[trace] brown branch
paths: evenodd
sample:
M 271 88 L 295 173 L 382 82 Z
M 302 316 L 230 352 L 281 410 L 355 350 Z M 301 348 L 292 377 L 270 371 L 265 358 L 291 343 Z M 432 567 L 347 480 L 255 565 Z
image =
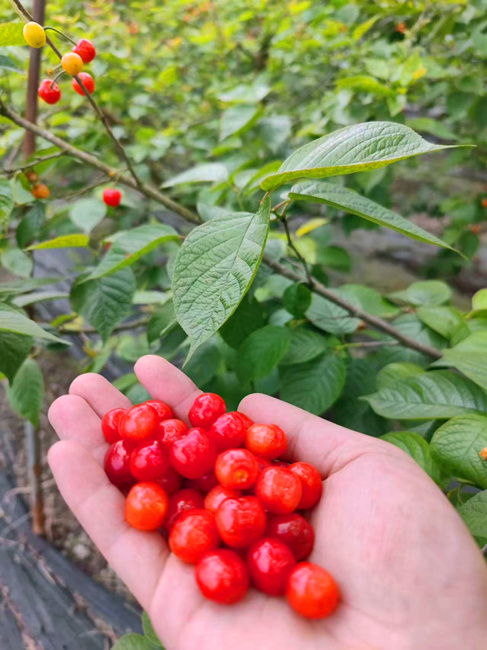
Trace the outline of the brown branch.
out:
M 35 166 L 41 163 L 49 160 L 58 158 L 66 154 L 63 151 L 40 157 L 30 162 L 18 167 L 8 169 L 4 168 L 2 172 L 8 175 L 16 172 L 25 170 Z
M 119 325 L 114 328 L 112 334 L 120 331 L 132 330 L 137 328 L 142 327 L 148 324 L 151 318 L 143 318 L 145 317 L 135 320 Z M 98 333 L 96 329 L 91 327 L 84 328 L 80 329 L 70 329 L 69 326 L 61 326 L 57 329 L 59 333 L 69 334 L 76 335 L 92 334 Z

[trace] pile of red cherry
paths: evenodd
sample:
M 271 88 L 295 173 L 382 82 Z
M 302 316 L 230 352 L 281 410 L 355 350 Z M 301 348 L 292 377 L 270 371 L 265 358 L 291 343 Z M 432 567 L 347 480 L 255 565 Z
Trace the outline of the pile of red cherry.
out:
M 110 445 L 105 458 L 105 470 L 110 481 L 126 494 L 125 518 L 131 526 L 144 531 L 160 531 L 167 537 L 171 551 L 184 562 L 196 565 L 196 581 L 205 597 L 220 604 L 235 603 L 244 597 L 251 583 L 257 589 L 271 596 L 286 595 L 291 607 L 304 617 L 315 619 L 330 615 L 338 605 L 339 591 L 333 578 L 325 569 L 306 561 L 314 546 L 314 531 L 307 519 L 296 511 L 308 511 L 318 503 L 322 494 L 322 481 L 318 469 L 303 461 L 289 464 L 277 459 L 287 450 L 287 436 L 276 424 L 257 424 L 240 412 L 226 412 L 225 401 L 214 393 L 204 393 L 197 397 L 189 412 L 190 429 L 181 419 L 176 419 L 170 407 L 162 401 L 152 400 L 128 409 L 112 409 L 102 419 L 103 434 Z

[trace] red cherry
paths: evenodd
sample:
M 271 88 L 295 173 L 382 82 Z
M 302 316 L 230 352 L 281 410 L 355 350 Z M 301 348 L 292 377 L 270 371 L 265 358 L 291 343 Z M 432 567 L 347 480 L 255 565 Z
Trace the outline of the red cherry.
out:
M 213 469 L 216 457 L 216 449 L 214 441 L 204 429 L 198 428 L 193 428 L 188 431 L 186 435 L 182 438 L 173 442 L 169 448 L 169 455 L 171 464 L 177 472 L 186 478 L 192 479 L 201 477 L 207 474 Z
M 306 618 L 315 619 L 323 618 L 331 614 L 337 606 L 339 598 L 339 589 L 333 577 L 323 568 L 308 562 L 303 562 L 296 565 L 289 578 L 286 593 L 287 600 L 295 611 Z
M 244 442 L 246 429 L 248 428 L 240 414 L 236 412 L 230 412 L 222 415 L 213 423 L 210 429 L 211 434 L 215 440 L 219 451 L 223 451 L 229 449 L 234 449 L 242 446 Z
M 187 563 L 195 563 L 199 561 L 204 554 L 217 548 L 220 542 L 220 538 L 215 523 L 215 518 L 211 513 L 205 510 L 190 510 L 179 517 L 172 528 L 169 537 L 169 545 L 172 552 L 183 561 Z
M 232 604 L 241 600 L 247 592 L 249 584 L 248 572 L 244 562 L 235 552 L 227 549 L 219 549 L 207 553 L 200 559 L 195 572 L 197 583 L 201 591 L 206 598 L 220 604 Z
M 89 63 L 95 58 L 96 54 L 96 50 L 92 42 L 86 39 L 80 39 L 72 51 L 79 55 L 85 64 Z
M 49 104 L 56 104 L 60 100 L 61 96 L 61 91 L 57 83 L 55 83 L 50 79 L 44 79 L 41 83 L 38 90 L 38 94 L 40 98 L 44 101 Z
M 168 447 L 175 441 L 185 436 L 188 431 L 187 425 L 182 421 L 178 419 L 169 419 L 160 422 L 158 425 L 158 436 L 166 447 Z
M 174 418 L 173 410 L 164 402 L 160 400 L 149 400 L 144 403 L 155 409 L 158 414 L 160 421 L 168 420 Z
M 85 87 L 88 94 L 93 94 L 95 87 L 95 82 L 92 76 L 88 73 L 84 72 L 80 72 L 77 76 L 81 79 L 82 82 Z M 78 82 L 76 78 L 72 77 L 72 84 L 73 88 L 78 95 L 84 96 L 85 92 L 81 86 Z
M 219 507 L 226 499 L 231 498 L 236 499 L 241 496 L 241 492 L 219 485 L 217 485 L 207 494 L 204 500 L 204 507 L 208 510 L 215 515 Z
M 189 479 L 186 483 L 187 487 L 195 489 L 200 491 L 206 494 L 213 488 L 218 485 L 218 481 L 213 471 L 201 477 L 194 479 Z
M 313 550 L 315 538 L 314 530 L 310 523 L 298 513 L 289 513 L 291 514 L 277 515 L 271 518 L 268 524 L 266 534 L 267 536 L 277 538 L 289 547 L 297 562 L 307 559 Z
M 157 413 L 152 407 L 145 404 L 139 404 L 127 410 L 124 416 L 121 420 L 119 427 L 121 437 L 139 441 L 152 436 L 156 433 L 156 430 L 159 420 Z
M 155 481 L 156 482 L 163 487 L 167 495 L 170 496 L 176 492 L 181 489 L 181 478 L 173 468 L 170 466 L 163 476 Z
M 122 196 L 120 190 L 111 188 L 106 188 L 103 193 L 103 200 L 106 205 L 113 207 L 118 207 L 120 204 Z
M 169 468 L 169 460 L 165 449 L 162 443 L 157 440 L 150 440 L 137 446 L 132 453 L 130 461 L 130 468 L 132 473 L 135 478 L 141 481 L 153 481 L 160 478 L 166 473 Z
M 215 466 L 215 473 L 218 480 L 224 486 L 229 488 L 242 490 L 251 488 L 255 482 L 259 473 L 259 465 L 255 457 L 250 451 L 243 449 L 230 449 L 218 455 Z
M 247 429 L 245 437 L 245 446 L 256 455 L 264 457 L 270 460 L 276 459 L 286 451 L 287 447 L 287 437 L 283 430 L 275 424 L 253 424 Z
M 277 539 L 269 538 L 265 537 L 253 543 L 249 550 L 247 558 L 247 564 L 252 582 L 257 589 L 271 596 L 279 596 L 285 593 L 288 578 L 296 563 L 295 559 L 290 549 L 282 542 Z
M 145 531 L 154 531 L 161 527 L 167 512 L 168 506 L 168 498 L 163 488 L 155 482 L 141 482 L 132 487 L 127 496 L 125 507 L 125 515 L 126 521 L 133 527 Z
M 244 548 L 248 546 L 263 535 L 266 527 L 266 517 L 265 512 L 259 500 L 256 497 L 250 496 L 234 499 L 228 498 L 222 502 L 217 511 L 215 516 L 217 528 L 225 544 L 231 547 L 238 548 Z
M 242 413 L 237 411 L 236 413 L 238 414 L 244 423 L 245 428 L 246 430 L 254 423 L 249 417 Z
M 286 514 L 294 511 L 297 507 L 301 499 L 302 493 L 301 483 L 298 477 L 289 470 L 281 467 L 271 466 L 263 470 L 258 477 L 255 488 L 255 493 L 266 509 L 275 514 Z
M 135 480 L 130 470 L 130 457 L 133 449 L 133 445 L 130 441 L 120 440 L 110 446 L 106 453 L 104 461 L 104 469 L 110 481 L 119 489 L 123 489 L 134 484 Z
M 196 398 L 188 414 L 189 420 L 193 427 L 197 427 L 210 428 L 213 423 L 222 415 L 226 412 L 226 406 L 224 400 L 219 396 L 213 393 L 203 393 Z
M 323 492 L 323 486 L 321 476 L 318 470 L 311 464 L 303 462 L 297 462 L 290 465 L 288 469 L 300 479 L 302 488 L 302 496 L 297 509 L 306 509 L 314 507 L 320 500 Z
M 483 198 L 481 203 L 482 207 L 487 207 L 487 198 Z
M 121 419 L 126 412 L 126 409 L 120 408 L 115 408 L 107 412 L 103 417 L 101 423 L 102 431 L 104 435 L 105 439 L 108 443 L 113 443 L 121 439 L 119 428 Z
M 203 496 L 198 491 L 191 489 L 184 489 L 177 492 L 170 497 L 167 515 L 165 525 L 166 529 L 170 531 L 175 523 L 183 513 L 192 510 L 202 510 L 204 506 Z

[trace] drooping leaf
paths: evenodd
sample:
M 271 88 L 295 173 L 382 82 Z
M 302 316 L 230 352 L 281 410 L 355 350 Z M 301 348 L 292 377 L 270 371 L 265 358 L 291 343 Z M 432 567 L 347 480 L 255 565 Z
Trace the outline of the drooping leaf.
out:
M 84 199 L 81 199 L 74 203 L 70 210 L 70 217 L 74 224 L 86 233 L 90 233 L 96 225 L 100 223 L 106 215 L 107 207 L 102 201 L 91 198 Z
M 487 538 L 487 490 L 484 490 L 471 498 L 465 503 L 458 508 L 458 512 L 471 532 L 474 536 Z
M 166 188 L 186 183 L 215 182 L 223 182 L 229 179 L 229 173 L 226 167 L 221 163 L 209 163 L 200 165 L 181 173 L 166 181 L 162 186 Z
M 444 350 L 442 358 L 435 362 L 434 366 L 453 366 L 467 377 L 477 384 L 483 389 L 487 391 L 487 330 L 478 330 L 452 348 Z
M 239 378 L 243 381 L 254 381 L 262 378 L 268 375 L 277 365 L 285 355 L 289 347 L 291 336 L 289 329 L 277 326 L 268 325 L 253 332 L 247 337 L 241 345 L 238 350 L 236 362 L 236 371 Z
M 428 442 L 417 433 L 408 431 L 386 433 L 382 439 L 398 447 L 404 451 L 416 461 L 421 467 L 441 488 L 445 488 L 448 482 L 449 478 L 448 474 L 442 470 L 441 466 L 432 458 Z
M 7 46 L 16 46 L 25 45 L 26 42 L 23 36 L 23 27 L 24 23 L 18 21 L 16 22 L 8 22 L 0 24 L 0 47 Z
M 306 313 L 308 320 L 316 327 L 334 335 L 340 335 L 354 332 L 360 324 L 360 320 L 351 316 L 348 312 L 341 307 L 317 294 L 312 294 L 311 304 Z
M 26 336 L 44 339 L 59 343 L 60 342 L 70 346 L 69 342 L 59 338 L 44 330 L 35 322 L 26 317 L 23 313 L 3 303 L 0 303 L 0 330 L 21 334 Z
M 31 337 L 0 330 L 0 371 L 12 382 L 16 373 L 27 357 L 34 341 Z
M 32 359 L 26 359 L 16 374 L 14 379 L 8 391 L 9 400 L 13 408 L 23 417 L 29 420 L 34 426 L 38 425 L 40 412 L 42 407 L 44 396 L 44 382 L 42 372 L 38 363 Z
M 38 250 L 60 248 L 72 248 L 81 247 L 85 248 L 89 246 L 89 236 L 82 234 L 71 234 L 57 237 L 53 239 L 30 246 L 27 250 Z

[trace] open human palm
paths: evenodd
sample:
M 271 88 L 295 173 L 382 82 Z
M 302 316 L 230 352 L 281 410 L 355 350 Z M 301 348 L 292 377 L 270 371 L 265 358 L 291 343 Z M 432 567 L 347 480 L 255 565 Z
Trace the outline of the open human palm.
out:
M 225 608 L 204 599 L 195 583 L 194 568 L 173 557 L 161 535 L 134 530 L 124 521 L 124 497 L 108 480 L 101 466 L 107 447 L 100 428 L 101 416 L 112 408 L 130 406 L 129 400 L 100 375 L 80 375 L 71 385 L 69 395 L 58 398 L 52 405 L 48 417 L 61 439 L 49 451 L 49 461 L 61 493 L 88 534 L 149 615 L 155 629 L 168 650 L 314 649 L 327 650 L 448 650 L 462 646 L 469 650 L 481 650 L 487 643 L 487 570 L 482 556 L 460 518 L 439 489 L 412 459 L 391 444 L 345 429 L 274 398 L 258 394 L 247 396 L 238 408 L 256 422 L 277 423 L 289 436 L 288 458 L 314 463 L 325 480 L 323 498 L 311 517 L 317 541 L 310 559 L 330 571 L 341 588 L 341 601 L 335 613 L 321 621 L 308 621 L 295 614 L 283 599 L 271 598 L 252 590 L 240 603 Z M 148 356 L 139 359 L 134 371 L 153 398 L 166 401 L 182 420 L 200 391 L 182 372 L 160 357 Z

